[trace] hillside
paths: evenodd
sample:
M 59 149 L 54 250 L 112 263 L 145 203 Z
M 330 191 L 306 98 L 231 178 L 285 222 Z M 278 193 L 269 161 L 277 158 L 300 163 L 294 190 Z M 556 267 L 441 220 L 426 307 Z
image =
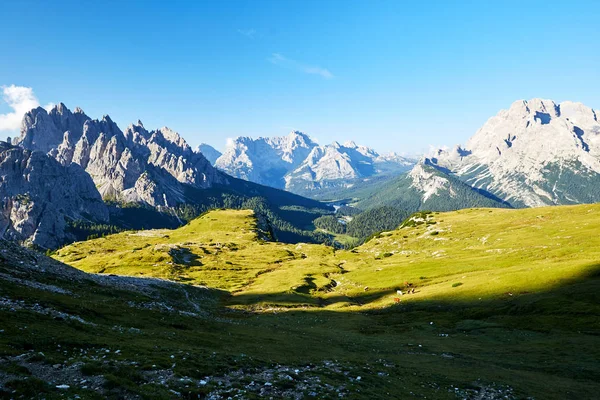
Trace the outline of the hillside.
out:
M 245 211 L 213 211 L 177 230 L 129 232 L 72 245 L 58 251 L 55 257 L 85 271 L 166 277 L 188 283 L 205 284 L 232 293 L 222 299 L 223 312 L 237 325 L 219 324 L 220 345 L 205 341 L 193 350 L 232 354 L 239 368 L 263 368 L 272 362 L 301 371 L 308 370 L 293 366 L 312 364 L 323 380 L 353 398 L 383 397 L 388 392 L 403 395 L 411 393 L 432 398 L 578 398 L 593 398 L 597 392 L 600 323 L 598 262 L 600 255 L 600 238 L 594 233 L 600 220 L 600 204 L 516 210 L 506 209 L 473 209 L 442 213 L 420 213 L 407 220 L 402 228 L 382 234 L 353 251 L 337 251 L 322 245 L 290 245 L 260 241 L 252 213 Z M 193 319 L 188 319 L 184 331 L 172 330 L 175 343 L 202 337 Z M 193 386 L 206 375 L 215 375 L 204 367 L 199 375 L 190 371 Z M 284 381 L 273 382 L 268 391 L 288 386 Z M 241 332 L 252 337 L 251 341 L 235 340 Z M 408 288 L 415 288 L 415 294 L 407 294 Z M 244 390 L 253 390 L 246 382 Z M 230 393 L 241 393 L 232 387 Z
M 324 271 L 320 264 L 310 267 L 316 259 L 325 261 L 334 249 L 321 245 L 301 244 L 297 245 L 271 242 L 262 240 L 269 232 L 260 231 L 252 210 L 222 210 L 209 212 L 180 228 L 173 230 L 156 230 L 125 232 L 94 240 L 76 243 L 56 251 L 55 258 L 85 271 L 137 276 L 153 276 L 183 282 L 190 282 L 230 291 L 237 291 L 247 287 L 255 278 L 288 263 L 299 264 L 306 273 Z M 332 263 L 331 273 L 337 268 Z
M 353 203 L 357 207 L 367 209 L 383 205 L 392 206 L 411 212 L 422 210 L 449 211 L 473 207 L 509 207 L 509 205 L 498 198 L 484 191 L 472 187 L 454 176 L 439 169 L 427 162 L 420 162 L 407 174 L 371 187 L 362 193 L 364 197 Z

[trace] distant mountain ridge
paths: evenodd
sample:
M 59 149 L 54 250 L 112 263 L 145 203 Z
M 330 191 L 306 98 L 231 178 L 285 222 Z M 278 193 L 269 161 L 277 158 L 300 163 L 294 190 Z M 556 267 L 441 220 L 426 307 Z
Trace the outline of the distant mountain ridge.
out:
M 205 143 L 201 143 L 200 145 L 196 147 L 195 151 L 200 153 L 213 165 L 214 165 L 216 161 L 222 154 L 221 152 L 217 150 L 213 147 Z
M 239 137 L 230 141 L 224 153 L 215 161 L 215 166 L 233 176 L 259 183 L 304 194 L 314 190 L 328 187 L 345 186 L 358 179 L 365 178 L 385 173 L 397 173 L 406 171 L 414 165 L 414 160 L 392 153 L 382 155 L 365 146 L 357 145 L 353 142 L 339 143 L 321 146 L 304 133 L 294 130 L 288 136 L 262 138 Z

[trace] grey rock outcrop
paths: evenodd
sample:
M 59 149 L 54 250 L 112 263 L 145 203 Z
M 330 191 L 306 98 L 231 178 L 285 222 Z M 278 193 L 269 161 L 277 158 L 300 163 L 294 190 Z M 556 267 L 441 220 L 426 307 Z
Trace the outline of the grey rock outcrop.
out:
M 109 217 L 108 210 L 89 175 L 79 165 L 73 164 L 64 166 L 52 158 L 41 152 L 33 151 L 0 142 L 0 193 L 2 200 L 0 215 L 0 234 L 3 238 L 21 241 L 45 248 L 56 248 L 70 239 L 67 224 L 67 220 L 86 220 L 92 222 L 107 222 Z

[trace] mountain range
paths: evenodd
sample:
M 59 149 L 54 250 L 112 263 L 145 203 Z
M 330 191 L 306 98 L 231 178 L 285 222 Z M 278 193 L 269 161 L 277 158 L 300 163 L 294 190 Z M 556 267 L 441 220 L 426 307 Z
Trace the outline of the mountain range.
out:
M 324 188 L 349 186 L 360 180 L 384 174 L 396 174 L 409 170 L 416 161 L 394 153 L 380 154 L 366 146 L 358 145 L 351 141 L 341 144 L 337 142 L 323 146 L 319 145 L 307 135 L 298 131 L 293 131 L 288 136 L 261 138 L 239 137 L 229 141 L 225 151 L 214 163 L 215 167 L 233 176 L 258 183 L 288 190 L 300 194 L 307 195 Z
M 350 142 L 321 146 L 304 133 L 295 131 L 284 137 L 258 138 L 240 137 L 230 142 L 222 155 L 206 144 L 194 150 L 177 133 L 166 127 L 148 131 L 140 121 L 122 130 L 106 115 L 101 120 L 89 118 L 80 108 L 70 111 L 62 102 L 48 111 L 40 107 L 25 113 L 19 138 L 0 144 L 0 194 L 3 200 L 0 216 L 0 232 L 3 236 L 47 248 L 78 239 L 73 227 L 100 225 L 115 229 L 176 226 L 208 209 L 217 207 L 252 208 L 261 215 L 269 213 L 267 231 L 293 233 L 294 240 L 307 240 L 313 220 L 330 210 L 322 203 L 289 193 L 293 192 L 321 199 L 341 200 L 364 210 L 379 206 L 396 206 L 405 212 L 428 209 L 442 211 L 471 207 L 534 207 L 547 205 L 600 202 L 600 113 L 580 103 L 534 99 L 518 101 L 488 120 L 464 146 L 438 150 L 416 162 L 393 153 L 382 155 L 367 147 Z M 144 208 L 134 212 L 132 204 Z
M 519 100 L 487 121 L 464 146 L 456 146 L 451 149 L 441 149 L 422 159 L 407 175 L 370 189 L 358 202 L 359 206 L 372 206 L 380 204 L 393 204 L 411 209 L 457 209 L 466 206 L 489 206 L 491 201 L 497 205 L 512 207 L 534 207 L 546 205 L 589 203 L 600 201 L 600 113 L 580 103 L 568 102 L 556 103 L 550 100 L 533 99 L 529 101 Z M 461 196 L 457 187 L 464 189 Z
M 79 107 L 72 111 L 60 102 L 49 111 L 39 107 L 27 112 L 22 121 L 21 134 L 10 143 L 4 141 L 0 147 L 0 192 L 3 202 L 0 212 L 0 236 L 14 239 L 45 248 L 55 248 L 64 243 L 80 238 L 74 232 L 82 226 L 89 227 L 100 225 L 111 232 L 120 229 L 170 227 L 185 222 L 181 218 L 193 218 L 201 212 L 214 207 L 251 208 L 270 215 L 268 223 L 272 235 L 280 238 L 289 233 L 301 234 L 302 228 L 321 214 L 297 212 L 293 217 L 280 208 L 289 206 L 326 212 L 328 207 L 318 202 L 283 191 L 236 179 L 218 170 L 199 152 L 194 150 L 177 133 L 166 127 L 149 132 L 140 121 L 130 125 L 123 132 L 106 114 L 101 120 L 89 118 Z M 304 235 L 303 240 L 311 240 Z
M 62 165 L 78 164 L 91 176 L 103 198 L 112 198 L 129 202 L 143 202 L 153 206 L 172 206 L 186 202 L 183 184 L 202 189 L 211 187 L 216 183 L 227 184 L 227 178 L 215 170 L 202 154 L 193 151 L 189 145 L 175 132 L 165 127 L 157 130 L 147 131 L 140 121 L 127 127 L 124 132 L 106 115 L 100 120 L 93 120 L 77 107 L 73 113 L 64 104 L 60 103 L 49 111 L 39 107 L 27 113 L 23 120 L 20 137 L 14 139 L 14 144 L 34 151 L 38 150 L 48 154 Z

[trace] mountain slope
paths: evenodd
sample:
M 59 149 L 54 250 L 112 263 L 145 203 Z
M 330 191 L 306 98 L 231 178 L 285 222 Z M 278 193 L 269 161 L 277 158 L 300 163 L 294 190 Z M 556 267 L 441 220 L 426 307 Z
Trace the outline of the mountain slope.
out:
M 222 154 L 221 152 L 217 150 L 213 147 L 207 144 L 203 143 L 196 148 L 196 152 L 202 153 L 203 156 L 213 165 L 214 165 L 216 161 Z
M 397 207 L 411 212 L 419 210 L 450 211 L 464 208 L 477 207 L 510 207 L 505 202 L 486 192 L 473 188 L 451 175 L 445 174 L 426 160 L 417 164 L 410 172 L 378 186 L 376 191 L 370 191 L 368 196 L 355 203 L 357 207 L 367 209 L 384 205 Z
M 550 100 L 533 99 L 529 101 L 517 101 L 507 110 L 502 110 L 496 116 L 489 119 L 463 147 L 458 146 L 448 151 L 440 150 L 429 160 L 434 164 L 449 171 L 468 184 L 491 193 L 517 207 L 532 207 L 544 205 L 586 203 L 600 201 L 600 116 L 598 112 L 580 103 L 566 102 L 558 104 Z
M 240 137 L 230 142 L 224 154 L 216 161 L 215 166 L 233 176 L 271 186 L 281 188 L 305 195 L 312 195 L 324 188 L 345 187 L 360 179 L 377 175 L 397 173 L 408 170 L 415 162 L 393 153 L 382 155 L 367 147 L 357 145 L 353 142 L 347 142 L 342 145 L 336 142 L 330 145 L 320 146 L 303 133 L 295 131 L 284 137 L 250 139 L 246 137 Z
M 62 103 L 47 111 L 40 107 L 29 112 L 24 117 L 20 137 L 13 139 L 16 144 L 31 150 L 45 151 L 63 165 L 78 164 L 92 177 L 103 198 L 112 198 L 129 202 L 143 202 L 152 206 L 174 206 L 184 202 L 182 183 L 199 188 L 208 188 L 217 183 L 225 183 L 227 178 L 214 169 L 202 154 L 194 152 L 177 133 L 167 128 L 151 131 L 147 131 L 141 122 L 129 126 L 123 133 L 119 128 L 107 115 L 101 120 L 91 120 L 80 108 L 73 113 Z

